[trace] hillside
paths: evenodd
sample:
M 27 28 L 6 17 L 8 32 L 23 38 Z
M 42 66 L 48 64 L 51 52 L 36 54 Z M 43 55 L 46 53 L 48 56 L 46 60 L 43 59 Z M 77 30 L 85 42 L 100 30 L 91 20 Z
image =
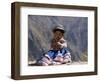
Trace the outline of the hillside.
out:
M 47 52 L 50 48 L 50 41 L 52 37 L 52 29 L 56 26 L 60 24 L 63 25 L 66 31 L 65 35 L 65 39 L 66 39 L 68 43 L 68 47 L 71 53 L 72 59 L 74 61 L 87 61 L 88 53 L 87 55 L 88 42 L 87 44 L 88 36 L 87 37 L 88 31 L 87 26 L 88 21 L 87 17 L 72 17 L 56 16 L 43 16 L 33 15 L 29 15 L 28 18 L 28 60 L 31 61 L 32 61 L 40 59 L 43 54 L 43 53 Z

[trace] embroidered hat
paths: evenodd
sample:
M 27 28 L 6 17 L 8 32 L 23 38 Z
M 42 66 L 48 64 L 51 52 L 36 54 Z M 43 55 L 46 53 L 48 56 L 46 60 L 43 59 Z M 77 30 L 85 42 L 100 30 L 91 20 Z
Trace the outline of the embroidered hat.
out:
M 61 25 L 57 26 L 53 29 L 53 32 L 60 31 L 63 33 L 65 33 L 64 27 Z

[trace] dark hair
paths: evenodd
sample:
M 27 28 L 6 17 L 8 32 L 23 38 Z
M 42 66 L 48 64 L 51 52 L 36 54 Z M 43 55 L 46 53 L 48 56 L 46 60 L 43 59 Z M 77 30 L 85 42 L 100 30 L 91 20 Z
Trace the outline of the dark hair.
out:
M 56 31 L 59 31 L 64 34 L 65 32 L 63 30 L 55 29 L 53 31 L 54 34 Z

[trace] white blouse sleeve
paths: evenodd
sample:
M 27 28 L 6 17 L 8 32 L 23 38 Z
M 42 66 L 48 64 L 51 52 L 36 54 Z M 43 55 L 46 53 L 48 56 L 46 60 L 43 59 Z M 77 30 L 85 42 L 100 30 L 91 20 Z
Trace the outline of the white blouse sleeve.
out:
M 62 47 L 67 47 L 67 41 L 65 41 L 62 45 Z

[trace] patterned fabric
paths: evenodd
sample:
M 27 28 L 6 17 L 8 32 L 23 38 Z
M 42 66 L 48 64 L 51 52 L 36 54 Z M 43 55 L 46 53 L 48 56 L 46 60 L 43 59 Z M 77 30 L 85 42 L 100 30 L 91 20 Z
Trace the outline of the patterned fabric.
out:
M 38 63 L 43 66 L 54 65 L 63 64 L 67 63 L 71 63 L 71 57 L 70 52 L 66 49 L 68 48 L 63 48 L 59 50 L 49 50 L 47 54 L 46 53 Z
M 69 50 L 68 52 L 67 44 L 66 40 L 62 37 L 61 39 L 53 39 L 51 43 L 51 47 L 52 49 L 47 52 L 38 63 L 39 64 L 45 66 L 51 65 L 55 65 L 69 63 L 71 62 L 71 56 Z

